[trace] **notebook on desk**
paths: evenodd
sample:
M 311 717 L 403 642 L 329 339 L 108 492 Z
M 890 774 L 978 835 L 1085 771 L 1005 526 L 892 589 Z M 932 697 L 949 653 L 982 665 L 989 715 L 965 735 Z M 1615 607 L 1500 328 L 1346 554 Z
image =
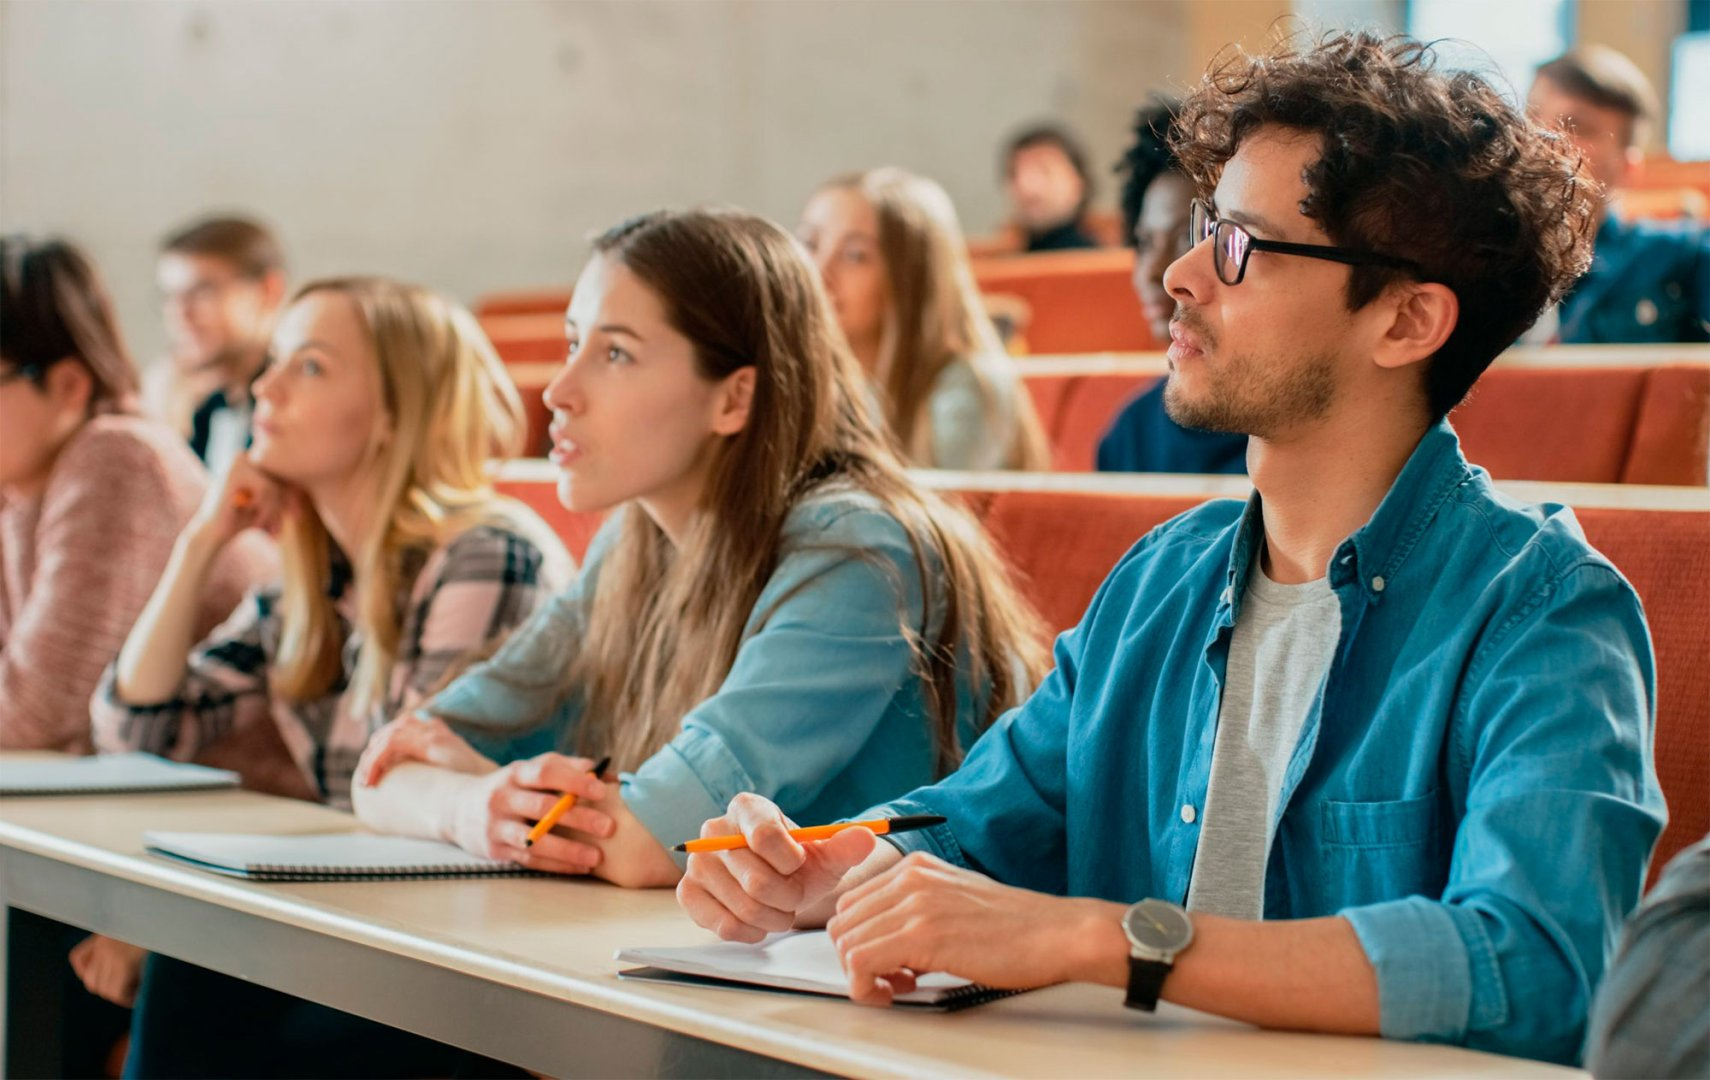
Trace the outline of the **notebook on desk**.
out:
M 702 946 L 674 948 L 634 948 L 619 950 L 616 960 L 643 966 L 618 972 L 621 978 L 656 982 L 803 993 L 834 997 L 847 997 L 847 979 L 830 938 L 823 930 L 775 934 L 758 944 L 723 942 Z M 962 1009 L 1022 992 L 1014 990 L 996 990 L 950 975 L 935 973 L 919 977 L 915 991 L 895 997 L 894 1005 L 949 1011 Z
M 234 772 L 174 761 L 143 753 L 123 753 L 84 757 L 50 758 L 42 760 L 8 760 L 0 768 L 0 796 L 112 794 L 224 789 L 238 787 L 240 777 Z
M 513 863 L 483 858 L 438 841 L 360 833 L 277 835 L 167 832 L 146 832 L 143 840 L 149 853 L 215 873 L 256 881 L 345 881 L 524 875 L 531 872 Z

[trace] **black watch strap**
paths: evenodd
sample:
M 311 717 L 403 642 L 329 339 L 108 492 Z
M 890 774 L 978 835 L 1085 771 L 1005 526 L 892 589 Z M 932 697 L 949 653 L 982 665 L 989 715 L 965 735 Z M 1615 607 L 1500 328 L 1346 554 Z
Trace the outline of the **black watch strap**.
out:
M 1148 960 L 1130 956 L 1129 963 L 1129 976 L 1125 1006 L 1149 1012 L 1154 1012 L 1161 993 L 1163 982 L 1174 966 L 1171 962 Z

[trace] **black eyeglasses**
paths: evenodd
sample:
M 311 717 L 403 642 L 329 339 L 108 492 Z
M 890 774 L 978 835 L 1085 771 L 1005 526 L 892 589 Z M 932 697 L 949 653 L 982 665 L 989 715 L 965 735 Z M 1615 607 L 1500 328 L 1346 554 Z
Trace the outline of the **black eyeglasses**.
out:
M 0 368 L 0 386 L 21 379 L 27 379 L 33 382 L 40 382 L 42 376 L 46 370 L 45 366 L 38 364 L 28 364 L 17 366 L 6 365 Z
M 1208 239 L 1213 239 L 1214 265 L 1219 279 L 1224 285 L 1234 286 L 1242 283 L 1250 254 L 1255 250 L 1327 260 L 1350 265 L 1372 265 L 1385 266 L 1418 274 L 1420 268 L 1411 261 L 1377 253 L 1331 246 L 1263 240 L 1254 237 L 1245 227 L 1229 219 L 1216 217 L 1211 207 L 1198 199 L 1191 203 L 1189 242 L 1191 248 Z

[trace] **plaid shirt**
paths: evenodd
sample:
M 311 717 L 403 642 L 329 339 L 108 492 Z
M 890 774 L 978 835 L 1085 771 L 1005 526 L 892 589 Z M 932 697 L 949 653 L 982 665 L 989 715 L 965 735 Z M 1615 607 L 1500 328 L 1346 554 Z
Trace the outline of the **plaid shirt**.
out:
M 276 585 L 250 593 L 227 620 L 191 652 L 183 680 L 169 701 L 131 706 L 115 696 L 115 667 L 109 666 L 91 704 L 95 742 L 100 751 L 143 750 L 186 761 L 242 727 L 271 721 L 304 779 L 327 803 L 348 809 L 353 769 L 372 731 L 432 693 L 459 664 L 503 637 L 567 582 L 561 551 L 545 552 L 536 542 L 503 526 L 485 525 L 470 529 L 422 560 L 404 607 L 399 639 L 385 699 L 360 715 L 347 689 L 363 643 L 351 620 L 348 566 L 335 563 L 331 591 L 338 599 L 343 660 L 340 674 L 329 693 L 309 701 L 290 702 L 270 692 L 269 673 L 277 658 L 281 635 L 280 588 Z

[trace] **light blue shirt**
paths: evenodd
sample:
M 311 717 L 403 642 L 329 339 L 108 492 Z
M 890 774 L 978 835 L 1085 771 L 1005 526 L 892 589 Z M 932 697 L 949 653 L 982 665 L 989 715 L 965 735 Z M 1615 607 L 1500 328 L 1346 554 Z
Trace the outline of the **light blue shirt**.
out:
M 845 488 L 804 499 L 785 520 L 779 564 L 757 599 L 731 671 L 715 694 L 688 712 L 675 739 L 621 780 L 624 800 L 653 836 L 667 846 L 698 836 L 704 820 L 722 815 L 738 793 L 755 792 L 772 799 L 799 823 L 831 822 L 935 778 L 931 714 L 905 626 L 929 639 L 941 626 L 943 601 L 935 593 L 930 618 L 923 608 L 920 567 L 905 531 L 872 497 Z M 489 757 L 505 762 L 572 745 L 583 702 L 563 677 L 580 642 L 605 555 L 622 534 L 620 511 L 596 535 L 577 583 L 544 606 L 488 661 L 472 668 L 423 707 L 453 725 Z M 964 667 L 959 699 L 960 738 L 964 747 L 973 741 L 978 708 Z
M 1428 431 L 1371 520 L 1336 549 L 1328 573 L 1342 613 L 1336 652 L 1285 771 L 1263 883 L 1267 919 L 1345 915 L 1376 971 L 1384 1036 L 1439 1041 L 1566 1063 L 1579 1055 L 1589 1003 L 1624 915 L 1634 906 L 1665 814 L 1652 760 L 1654 668 L 1647 627 L 1634 589 L 1585 539 L 1568 508 L 1515 504 L 1465 461 L 1446 422 Z M 1229 643 L 1262 524 L 1258 496 L 1248 503 L 1210 502 L 1152 531 L 1110 573 L 1079 625 L 1058 639 L 1055 670 L 1026 704 L 1002 717 L 951 777 L 881 808 L 883 814 L 944 814 L 948 825 L 892 838 L 903 851 L 922 849 L 1026 889 L 1120 901 L 1186 898 L 1207 791 Z

